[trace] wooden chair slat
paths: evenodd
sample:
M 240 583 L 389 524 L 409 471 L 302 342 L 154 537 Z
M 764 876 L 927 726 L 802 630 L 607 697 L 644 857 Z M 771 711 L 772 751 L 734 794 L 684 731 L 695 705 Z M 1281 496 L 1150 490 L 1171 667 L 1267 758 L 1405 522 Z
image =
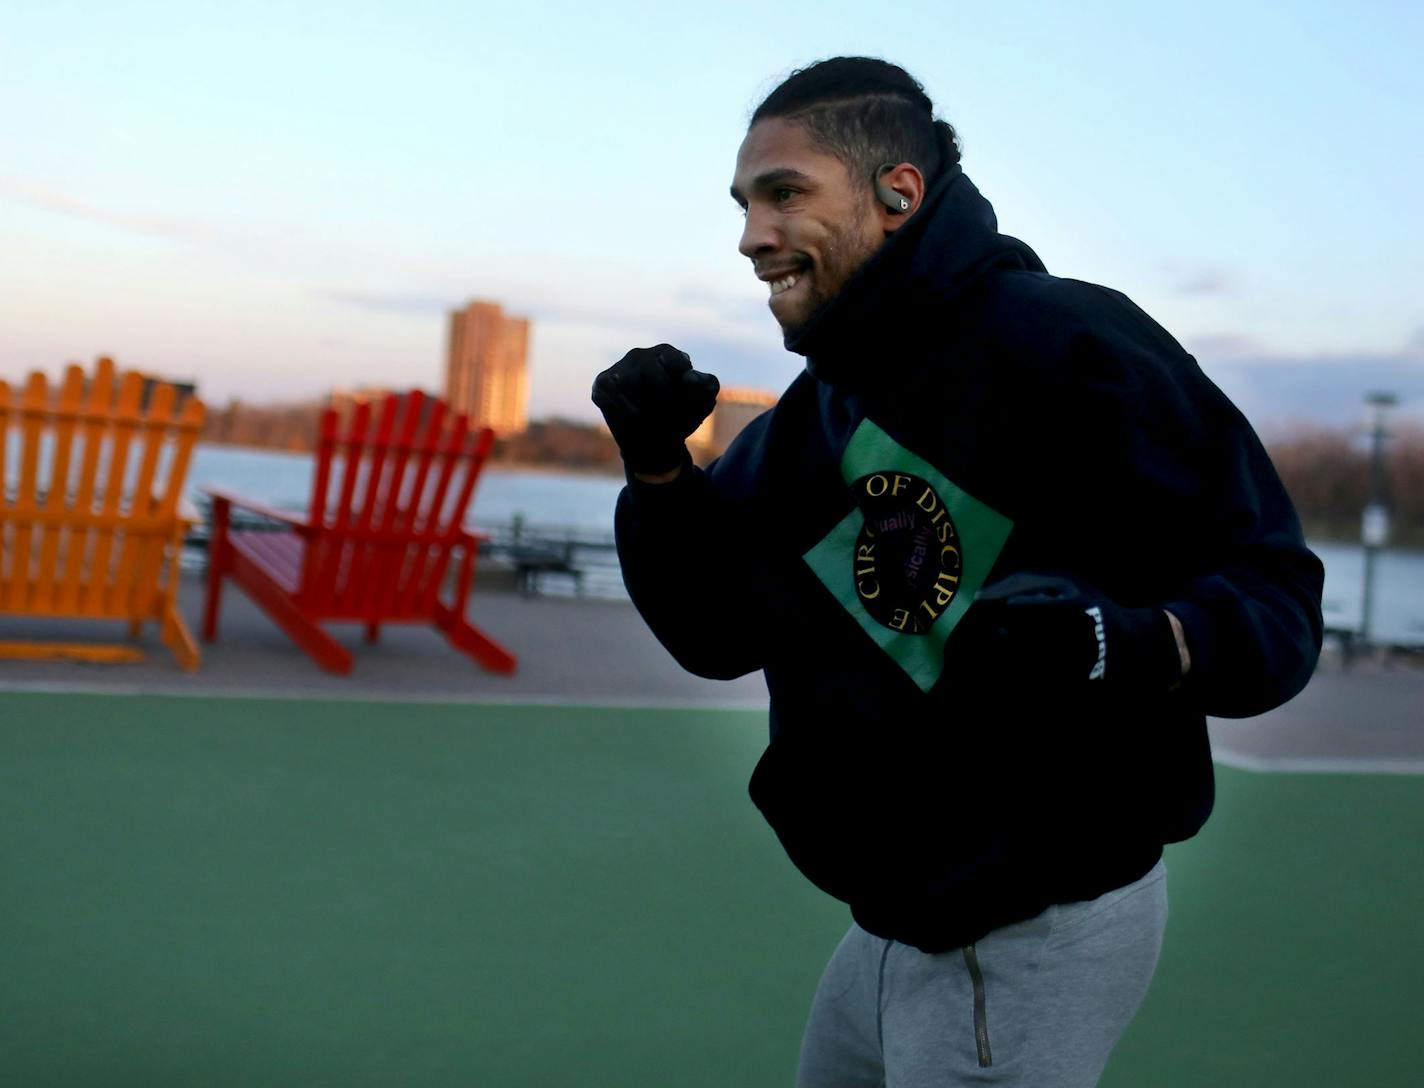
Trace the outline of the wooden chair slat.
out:
M 319 523 L 325 515 L 333 458 L 338 439 L 338 414 L 335 409 L 329 407 L 323 413 L 320 421 L 315 470 L 313 484 L 313 495 L 310 511 L 312 518 Z
M 317 573 L 315 582 L 304 586 L 304 604 L 319 613 L 331 609 L 338 594 L 339 580 L 350 558 L 351 542 L 338 535 L 352 524 L 352 509 L 368 436 L 370 420 L 370 403 L 363 401 L 356 406 L 345 438 L 337 443 L 334 454 L 341 461 L 342 477 L 340 499 L 336 509 L 333 527 L 338 534 L 315 559 Z M 326 512 L 312 510 L 313 519 L 322 518 L 315 524 L 327 525 Z
M 309 511 L 311 525 L 324 525 L 334 460 L 337 456 L 339 437 L 339 416 L 335 408 L 328 407 L 322 414 L 319 424 L 312 498 Z M 327 537 L 320 537 L 304 550 L 303 568 L 300 581 L 303 586 L 311 587 L 305 592 L 312 601 L 317 597 L 322 558 L 329 546 Z
M 57 604 L 58 609 L 65 614 L 77 614 L 86 558 L 94 546 L 94 490 L 98 468 L 109 434 L 109 418 L 107 414 L 112 398 L 113 365 L 110 359 L 101 359 L 90 382 L 86 406 L 80 422 L 83 429 L 84 451 L 75 497 L 74 518 L 62 587 Z
M 173 407 L 176 390 L 166 384 L 156 388 L 146 423 L 149 450 L 145 463 L 150 459 L 155 460 L 165 447 L 171 452 L 161 486 L 154 482 L 141 492 L 150 502 L 150 514 L 159 523 L 170 528 L 180 522 L 186 530 L 187 522 L 176 516 L 193 447 L 196 443 L 197 428 L 179 425 L 195 423 L 200 427 L 204 410 L 202 404 L 190 397 L 179 416 L 174 414 Z M 158 586 L 160 570 L 168 555 L 167 540 L 147 540 L 140 538 L 136 553 L 137 586 Z
M 230 537 L 233 547 L 246 555 L 254 562 L 262 566 L 286 592 L 295 593 L 299 589 L 305 549 L 300 538 L 291 533 L 246 530 L 232 533 Z
M 42 532 L 48 527 L 66 525 L 86 529 L 105 528 L 111 531 L 122 529 L 125 535 L 146 535 L 164 538 L 172 524 L 153 512 L 144 518 L 132 518 L 122 511 L 114 515 L 97 512 L 87 514 L 75 513 L 68 509 L 50 512 L 43 507 L 29 514 L 5 514 L 6 521 L 15 525 L 26 524 Z
M 181 413 L 168 427 L 172 456 L 165 473 L 163 490 L 157 494 L 157 515 L 166 519 L 176 514 L 182 499 L 188 470 L 206 412 L 203 404 L 195 398 L 189 397 L 184 404 Z
M 454 541 L 463 528 L 463 519 L 473 492 L 493 444 L 495 436 L 493 430 L 486 426 L 473 437 L 472 446 L 461 459 L 463 471 L 455 501 L 451 504 L 449 516 L 438 523 L 439 538 L 447 545 L 439 551 L 437 563 L 430 573 L 426 591 L 430 607 L 434 607 L 452 557 Z
M 126 374 L 118 384 L 117 398 L 111 409 L 107 458 L 102 479 L 96 483 L 100 508 L 107 520 L 94 535 L 93 556 L 83 594 L 82 612 L 103 614 L 112 580 L 111 558 L 115 542 L 121 538 L 121 508 L 131 442 L 142 390 L 142 378 L 137 374 Z
M 443 448 L 438 447 L 437 452 L 441 459 L 441 470 L 425 514 L 425 523 L 435 535 L 437 540 L 442 540 L 444 509 L 451 482 L 460 464 L 460 453 L 464 449 L 469 432 L 468 416 L 461 412 L 456 417 L 454 426 L 446 437 Z M 428 556 L 415 591 L 421 608 L 430 608 L 436 598 L 445 567 L 446 549 L 441 547 Z
M 399 564 L 384 590 L 379 609 L 404 615 L 412 611 L 429 546 L 423 535 L 421 503 L 432 462 L 445 426 L 448 406 L 439 398 L 433 399 L 425 428 L 414 444 L 418 452 L 410 499 L 403 509 L 403 518 L 395 527 L 395 532 L 407 542 L 400 550 Z
M 51 467 L 43 507 L 48 516 L 43 524 L 32 606 L 38 609 L 51 609 L 54 605 L 56 568 L 63 539 L 67 538 L 70 464 L 77 412 L 83 394 L 84 378 L 82 368 L 72 364 L 67 370 L 59 394 L 58 406 L 60 410 L 50 430 L 54 438 L 50 456 Z
M 131 516 L 143 518 L 149 516 L 155 505 L 153 490 L 158 461 L 172 411 L 174 391 L 172 386 L 164 384 L 155 388 L 148 411 L 135 422 L 135 436 L 138 442 L 139 465 L 136 482 L 128 497 L 128 510 Z M 145 539 L 126 533 L 122 543 L 116 578 L 111 588 L 110 611 L 119 606 L 114 599 L 145 590 L 142 581 L 137 576 L 148 564 L 150 550 Z
M 403 559 L 402 549 L 393 540 L 393 529 L 401 519 L 401 507 L 414 435 L 421 421 L 425 397 L 423 393 L 414 390 L 399 405 L 399 413 L 393 426 L 397 432 L 392 443 L 394 454 L 377 494 L 376 507 L 370 519 L 376 534 L 366 553 L 364 569 L 359 573 L 349 605 L 358 614 L 368 614 L 373 621 L 378 620 L 381 612 L 381 601 L 388 585 L 397 580 Z
M 18 487 L 12 508 L 18 515 L 33 517 L 37 509 L 37 479 L 40 456 L 40 440 L 44 422 L 44 412 L 48 398 L 48 387 L 44 374 L 36 372 L 28 380 L 20 409 L 20 469 Z M 17 521 L 12 549 L 7 607 L 17 611 L 27 611 L 32 594 L 32 522 Z
M 362 589 L 361 579 L 369 571 L 373 542 L 364 534 L 370 527 L 382 486 L 396 415 L 399 405 L 398 398 L 389 397 L 383 402 L 374 437 L 365 454 L 365 485 L 354 522 L 360 534 L 350 547 L 350 555 L 338 577 L 338 587 L 335 594 L 336 607 L 348 615 L 355 607 L 355 599 Z
M 8 382 L 0 380 L 0 509 L 9 503 L 8 490 L 7 461 L 12 412 L 12 392 Z M 6 521 L 0 520 L 0 611 L 7 607 L 10 591 L 9 568 L 13 552 L 11 538 L 15 529 Z

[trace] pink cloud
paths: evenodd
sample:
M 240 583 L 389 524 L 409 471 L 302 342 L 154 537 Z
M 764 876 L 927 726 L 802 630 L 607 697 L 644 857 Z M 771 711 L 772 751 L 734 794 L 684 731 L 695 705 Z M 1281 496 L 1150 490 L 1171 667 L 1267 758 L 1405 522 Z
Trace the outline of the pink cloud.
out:
M 47 190 L 9 178 L 0 177 L 0 197 L 41 210 L 103 224 L 146 235 L 188 241 L 207 241 L 216 239 L 217 232 L 201 224 L 172 219 L 118 211 L 88 203 L 65 194 Z

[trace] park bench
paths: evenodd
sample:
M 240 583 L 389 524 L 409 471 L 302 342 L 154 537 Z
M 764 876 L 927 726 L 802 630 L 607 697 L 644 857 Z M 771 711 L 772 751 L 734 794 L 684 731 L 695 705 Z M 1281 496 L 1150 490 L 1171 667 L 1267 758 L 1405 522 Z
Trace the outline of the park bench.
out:
M 576 595 L 582 594 L 584 572 L 574 563 L 575 541 L 561 542 L 544 542 L 513 545 L 508 552 L 508 559 L 515 571 L 517 587 L 522 596 L 532 596 L 538 593 L 544 576 L 550 574 L 567 575 L 573 579 Z

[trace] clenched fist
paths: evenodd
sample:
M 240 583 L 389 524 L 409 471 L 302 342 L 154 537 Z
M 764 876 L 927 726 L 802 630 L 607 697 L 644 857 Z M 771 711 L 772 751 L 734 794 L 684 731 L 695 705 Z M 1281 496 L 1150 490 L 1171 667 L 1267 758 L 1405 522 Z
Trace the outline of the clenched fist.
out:
M 1048 686 L 1075 686 L 1085 681 L 1100 682 L 1116 690 L 1165 692 L 1182 679 L 1184 663 L 1168 613 L 1158 607 L 1122 607 L 1084 583 L 1063 575 L 1020 571 L 980 589 L 966 618 L 966 630 L 974 632 L 987 664 L 1032 683 Z
M 592 402 L 600 409 L 630 471 L 645 475 L 665 474 L 681 466 L 686 455 L 685 441 L 714 408 L 720 386 L 716 376 L 694 370 L 689 356 L 668 344 L 660 344 L 650 348 L 636 348 L 595 378 L 592 389 Z

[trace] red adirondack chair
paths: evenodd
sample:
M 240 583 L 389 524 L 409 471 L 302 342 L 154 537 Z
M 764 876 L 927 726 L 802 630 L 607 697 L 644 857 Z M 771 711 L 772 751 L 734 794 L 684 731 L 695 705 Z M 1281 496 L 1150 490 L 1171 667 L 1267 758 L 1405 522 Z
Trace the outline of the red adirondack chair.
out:
M 215 489 L 205 488 L 212 501 L 208 586 L 202 637 L 211 642 L 216 636 L 223 578 L 231 578 L 323 668 L 345 675 L 352 667 L 352 654 L 319 626 L 324 621 L 364 621 L 367 641 L 376 642 L 382 623 L 433 623 L 457 649 L 492 671 L 508 674 L 516 670 L 516 657 L 464 618 L 478 547 L 484 536 L 465 529 L 463 519 L 495 435 L 488 427 L 472 433 L 465 414 L 452 415 L 444 402 L 415 391 L 386 398 L 373 425 L 369 403 L 357 404 L 345 435 L 339 434 L 338 412 L 329 407 L 321 417 L 312 497 L 306 517 Z M 288 527 L 284 530 L 234 529 L 230 518 L 234 505 Z M 458 562 L 452 603 L 441 601 L 440 592 L 452 562 Z

